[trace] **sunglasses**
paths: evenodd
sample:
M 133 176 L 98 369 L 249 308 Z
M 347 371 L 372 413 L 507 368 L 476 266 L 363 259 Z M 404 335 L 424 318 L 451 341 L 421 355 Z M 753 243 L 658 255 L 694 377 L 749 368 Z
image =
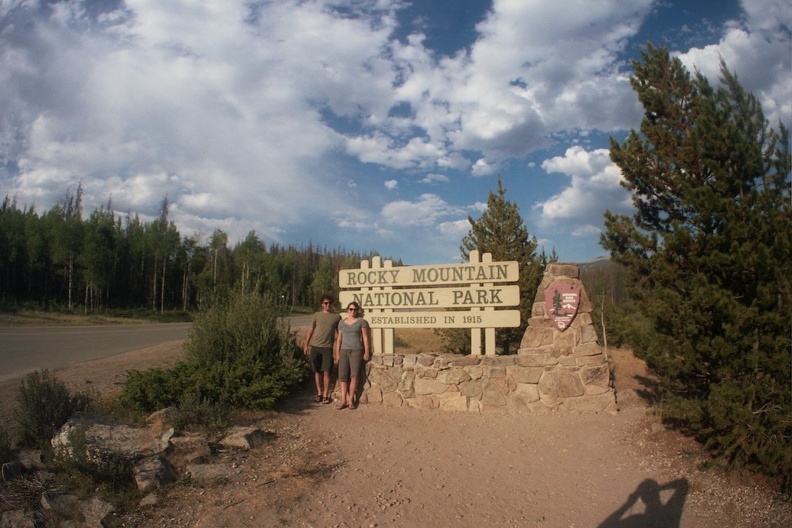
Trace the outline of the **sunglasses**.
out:
M 321 305 L 330 305 L 331 303 L 327 301 L 325 301 L 321 303 L 323 304 Z
M 350 311 L 357 311 L 357 308 L 351 308 L 351 307 L 346 310 Z

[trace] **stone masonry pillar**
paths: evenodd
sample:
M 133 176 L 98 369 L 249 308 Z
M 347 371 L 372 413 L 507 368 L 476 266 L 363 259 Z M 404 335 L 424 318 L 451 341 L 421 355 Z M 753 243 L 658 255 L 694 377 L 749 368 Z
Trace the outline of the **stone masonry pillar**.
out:
M 527 367 L 540 367 L 542 371 L 538 384 L 540 400 L 549 407 L 562 411 L 617 412 L 617 407 L 609 369 L 603 349 L 599 346 L 591 315 L 592 305 L 579 278 L 578 264 L 564 263 L 553 263 L 548 266 L 535 298 L 527 328 L 521 341 L 517 359 L 518 364 Z

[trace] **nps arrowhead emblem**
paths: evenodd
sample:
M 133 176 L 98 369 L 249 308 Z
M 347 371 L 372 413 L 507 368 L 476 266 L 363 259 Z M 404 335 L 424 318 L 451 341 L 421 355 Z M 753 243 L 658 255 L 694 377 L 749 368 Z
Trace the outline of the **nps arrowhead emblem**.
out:
M 571 281 L 559 281 L 554 283 L 544 291 L 544 295 L 547 312 L 557 329 L 563 332 L 569 326 L 576 315 L 579 306 L 580 298 L 580 289 L 575 287 Z

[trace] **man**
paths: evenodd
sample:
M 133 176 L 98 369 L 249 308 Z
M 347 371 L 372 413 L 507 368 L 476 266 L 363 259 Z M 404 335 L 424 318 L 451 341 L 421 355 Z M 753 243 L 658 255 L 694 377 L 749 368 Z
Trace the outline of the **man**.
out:
M 333 297 L 325 293 L 321 298 L 321 311 L 314 313 L 311 324 L 307 332 L 304 345 L 304 355 L 310 355 L 310 362 L 314 375 L 317 394 L 314 400 L 317 403 L 329 404 L 333 402 L 330 396 L 330 376 L 333 363 L 333 348 L 336 337 L 338 323 L 341 317 L 331 312 Z

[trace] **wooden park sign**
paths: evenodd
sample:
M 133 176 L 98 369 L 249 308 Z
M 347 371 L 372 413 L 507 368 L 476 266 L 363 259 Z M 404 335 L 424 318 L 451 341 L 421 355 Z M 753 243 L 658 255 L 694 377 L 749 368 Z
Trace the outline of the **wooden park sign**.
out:
M 411 266 L 393 267 L 391 260 L 382 264 L 379 257 L 374 257 L 371 262 L 363 261 L 360 269 L 348 269 L 339 271 L 340 303 L 345 306 L 354 301 L 360 304 L 371 327 L 375 353 L 393 353 L 393 328 L 471 328 L 471 349 L 473 354 L 481 354 L 481 330 L 484 329 L 487 355 L 495 353 L 494 330 L 500 327 L 518 327 L 520 323 L 520 311 L 515 309 L 501 309 L 520 305 L 519 286 L 513 283 L 519 280 L 519 267 L 516 261 L 492 262 L 490 253 L 484 254 L 480 263 L 478 251 L 471 251 L 469 263 L 428 266 Z

